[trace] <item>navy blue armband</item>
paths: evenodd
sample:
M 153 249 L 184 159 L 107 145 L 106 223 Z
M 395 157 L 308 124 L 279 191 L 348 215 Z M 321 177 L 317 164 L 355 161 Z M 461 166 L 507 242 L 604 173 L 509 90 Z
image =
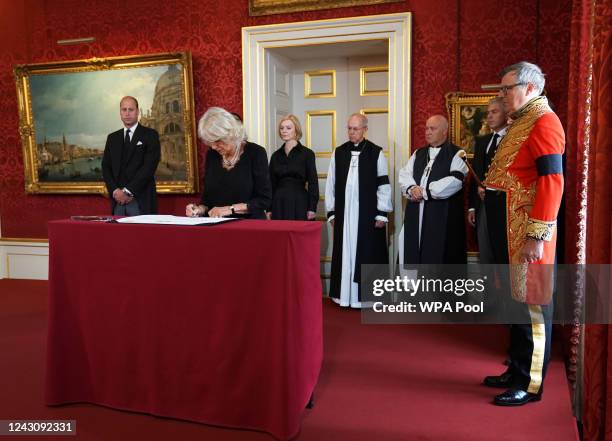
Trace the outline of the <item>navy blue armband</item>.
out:
M 562 154 L 550 154 L 548 155 L 541 156 L 536 159 L 536 165 L 537 171 L 539 176 L 544 176 L 552 174 L 562 174 Z

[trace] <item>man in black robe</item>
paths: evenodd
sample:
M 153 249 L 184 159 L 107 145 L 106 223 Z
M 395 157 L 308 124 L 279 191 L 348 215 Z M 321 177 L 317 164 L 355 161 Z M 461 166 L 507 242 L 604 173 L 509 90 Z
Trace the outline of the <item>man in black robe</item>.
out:
M 415 151 L 405 166 L 400 170 L 399 181 L 403 196 L 407 198 L 403 230 L 400 234 L 400 263 L 409 264 L 461 264 L 466 262 L 465 230 L 462 187 L 465 176 L 468 170 L 466 165 L 459 155 L 461 149 L 448 141 L 448 122 L 444 116 L 434 115 L 427 120 L 425 133 L 428 145 Z
M 336 148 L 331 159 L 326 184 L 326 206 L 328 221 L 333 225 L 333 249 L 330 288 L 330 297 L 341 306 L 357 308 L 363 307 L 360 286 L 362 264 L 388 264 L 388 252 L 385 226 L 388 221 L 387 214 L 392 211 L 391 192 L 388 175 L 386 159 L 380 147 L 365 139 L 368 121 L 366 115 L 354 114 L 349 118 L 347 128 L 349 141 Z

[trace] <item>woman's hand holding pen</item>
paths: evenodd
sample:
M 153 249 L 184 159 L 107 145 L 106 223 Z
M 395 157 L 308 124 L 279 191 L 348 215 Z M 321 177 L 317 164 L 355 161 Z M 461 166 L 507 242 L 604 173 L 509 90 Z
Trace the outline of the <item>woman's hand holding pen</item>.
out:
M 193 204 L 188 204 L 186 207 L 186 216 L 191 217 L 198 217 L 202 215 L 203 213 L 199 206 L 196 204 L 191 203 Z

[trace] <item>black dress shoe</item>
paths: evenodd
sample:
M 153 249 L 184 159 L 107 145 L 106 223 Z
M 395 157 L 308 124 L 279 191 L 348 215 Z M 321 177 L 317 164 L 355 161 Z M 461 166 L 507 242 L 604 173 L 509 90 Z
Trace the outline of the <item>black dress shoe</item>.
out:
M 542 395 L 530 393 L 520 389 L 512 388 L 494 398 L 494 404 L 501 406 L 520 406 L 533 401 L 540 401 Z
M 483 380 L 483 384 L 489 387 L 500 388 L 509 388 L 513 385 L 512 380 L 513 380 L 512 375 L 510 372 L 507 371 L 502 374 L 498 376 L 488 376 Z

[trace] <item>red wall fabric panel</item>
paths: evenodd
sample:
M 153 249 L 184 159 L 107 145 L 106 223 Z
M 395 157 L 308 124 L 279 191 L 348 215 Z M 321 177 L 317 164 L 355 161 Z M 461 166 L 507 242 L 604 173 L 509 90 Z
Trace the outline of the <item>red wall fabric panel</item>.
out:
M 249 18 L 247 0 L 228 0 L 221 2 L 190 0 L 93 1 L 59 0 L 1 0 L 0 6 L 0 214 L 2 237 L 47 238 L 47 220 L 64 218 L 72 214 L 106 214 L 109 210 L 108 201 L 99 196 L 59 195 L 26 195 L 24 191 L 24 175 L 15 86 L 12 70 L 13 65 L 64 60 L 190 50 L 193 57 L 196 118 L 209 106 L 219 105 L 242 114 L 241 28 L 245 26 L 409 11 L 413 13 L 412 94 L 413 125 L 412 129 L 413 148 L 425 144 L 423 129 L 427 117 L 433 113 L 445 113 L 444 93 L 457 90 L 478 92 L 480 84 L 496 80 L 498 71 L 505 65 L 524 59 L 541 63 L 548 75 L 551 95 L 564 121 L 568 72 L 569 23 L 571 0 L 508 1 L 499 6 L 486 0 L 435 0 L 424 2 L 413 0 L 396 3 Z M 183 214 L 185 204 L 198 197 L 163 195 L 160 199 L 160 213 Z M 96 36 L 94 44 L 61 47 L 56 44 L 57 39 Z M 204 146 L 199 145 L 199 163 L 201 172 Z

